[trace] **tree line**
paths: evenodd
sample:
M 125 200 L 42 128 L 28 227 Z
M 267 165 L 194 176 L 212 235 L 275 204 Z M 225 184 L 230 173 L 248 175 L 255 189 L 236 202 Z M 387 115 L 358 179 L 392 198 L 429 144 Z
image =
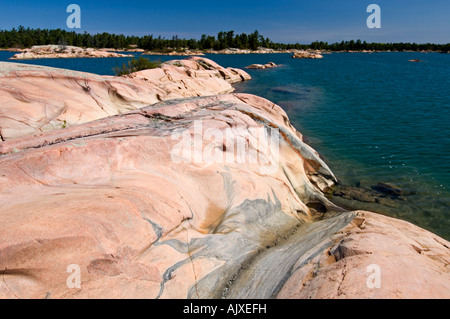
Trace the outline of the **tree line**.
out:
M 28 48 L 34 45 L 46 45 L 51 44 L 68 45 L 81 47 L 122 49 L 134 47 L 146 50 L 164 52 L 186 49 L 195 50 L 220 50 L 230 48 L 256 50 L 261 47 L 277 50 L 302 49 L 308 49 L 338 51 L 357 50 L 403 51 L 407 50 L 418 51 L 441 51 L 446 52 L 450 51 L 450 44 L 436 44 L 428 43 L 424 44 L 408 43 L 369 43 L 360 40 L 344 41 L 330 44 L 322 41 L 317 41 L 310 44 L 294 44 L 276 43 L 260 34 L 257 30 L 249 34 L 243 33 L 239 34 L 232 31 L 220 32 L 215 36 L 203 34 L 200 39 L 185 39 L 174 36 L 168 39 L 160 36 L 156 37 L 152 35 L 140 36 L 126 36 L 122 34 L 99 33 L 93 35 L 86 32 L 82 33 L 60 29 L 34 29 L 21 26 L 10 30 L 0 30 L 0 48 Z

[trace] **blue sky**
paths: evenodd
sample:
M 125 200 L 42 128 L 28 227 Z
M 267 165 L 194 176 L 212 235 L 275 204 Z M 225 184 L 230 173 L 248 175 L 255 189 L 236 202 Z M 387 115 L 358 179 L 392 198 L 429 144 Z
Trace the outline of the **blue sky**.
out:
M 243 32 L 250 33 L 256 29 L 276 42 L 309 43 L 316 40 L 334 42 L 343 40 L 360 39 L 370 42 L 419 42 L 450 43 L 450 0 L 312 0 L 304 1 L 270 0 L 184 1 L 143 1 L 139 0 L 131 1 L 118 0 L 102 1 L 74 0 L 70 1 L 52 0 L 47 1 L 31 0 L 16 0 L 12 1 L 0 0 L 0 29 L 8 29 L 22 25 L 26 27 L 55 28 L 67 29 L 66 22 L 68 15 L 66 8 L 70 3 L 78 4 L 82 9 L 81 23 L 82 28 L 75 31 L 93 33 L 104 32 L 140 35 L 151 34 L 169 37 L 175 34 L 181 37 L 198 38 L 204 33 L 214 35 L 219 31 L 234 30 L 239 33 Z M 366 11 L 367 6 L 374 3 L 381 7 L 381 29 L 368 29 L 365 21 L 369 15 Z

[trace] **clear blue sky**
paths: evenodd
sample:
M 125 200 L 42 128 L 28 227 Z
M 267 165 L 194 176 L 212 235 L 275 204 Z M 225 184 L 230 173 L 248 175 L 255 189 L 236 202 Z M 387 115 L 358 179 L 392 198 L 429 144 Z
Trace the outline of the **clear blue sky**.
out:
M 151 34 L 169 37 L 176 34 L 181 37 L 198 38 L 204 33 L 214 35 L 219 31 L 234 30 L 239 33 L 243 32 L 250 33 L 256 29 L 276 42 L 309 43 L 316 40 L 332 42 L 344 40 L 361 39 L 370 42 L 419 42 L 450 43 L 450 0 L 307 0 L 249 0 L 169 1 L 136 0 L 132 1 L 119 0 L 101 1 L 74 0 L 70 1 L 52 0 L 47 1 L 31 0 L 0 0 L 0 29 L 8 29 L 22 25 L 26 27 L 55 28 L 67 29 L 66 20 L 69 15 L 66 11 L 67 6 L 72 3 L 80 5 L 82 12 L 82 28 L 75 31 L 94 33 L 101 32 L 120 33 L 128 35 L 139 35 Z M 371 2 L 381 6 L 381 29 L 367 29 L 366 22 L 368 15 L 366 9 Z

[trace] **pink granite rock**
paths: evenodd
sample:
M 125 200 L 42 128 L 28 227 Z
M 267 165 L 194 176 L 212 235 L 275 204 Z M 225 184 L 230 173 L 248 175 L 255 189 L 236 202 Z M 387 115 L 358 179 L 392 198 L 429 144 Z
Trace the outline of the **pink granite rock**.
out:
M 302 142 L 301 136 L 289 123 L 284 110 L 268 101 L 252 95 L 236 94 L 164 102 L 124 114 L 45 133 L 38 137 L 17 138 L 0 144 L 0 251 L 0 297 L 15 298 L 79 298 L 83 297 L 106 298 L 156 298 L 217 297 L 229 291 L 228 282 L 243 264 L 303 223 L 312 221 L 318 214 L 307 206 L 312 202 L 321 202 L 332 210 L 337 208 L 326 199 L 309 176 L 313 174 L 328 179 L 332 174 L 314 150 Z M 206 134 L 217 129 L 246 143 L 244 153 L 239 153 L 234 144 L 211 137 L 197 146 L 194 134 Z M 70 289 L 66 284 L 69 265 L 79 265 L 81 272 L 81 289 Z M 258 129 L 280 131 L 276 138 L 277 150 L 264 146 L 268 139 L 254 140 Z M 221 158 L 216 161 L 207 160 L 212 142 Z M 192 135 L 193 143 L 180 144 L 185 134 Z M 192 153 L 186 156 L 185 147 Z
M 138 72 L 127 77 L 102 76 L 81 72 L 31 65 L 0 62 L 0 134 L 2 140 L 38 134 L 46 131 L 63 128 L 130 111 L 164 100 L 187 97 L 202 96 L 230 93 L 234 90 L 230 84 L 250 79 L 249 75 L 242 70 L 231 68 L 223 68 L 209 59 L 199 58 L 192 58 L 176 62 L 181 66 L 176 66 L 174 61 L 163 64 L 161 68 L 154 69 Z

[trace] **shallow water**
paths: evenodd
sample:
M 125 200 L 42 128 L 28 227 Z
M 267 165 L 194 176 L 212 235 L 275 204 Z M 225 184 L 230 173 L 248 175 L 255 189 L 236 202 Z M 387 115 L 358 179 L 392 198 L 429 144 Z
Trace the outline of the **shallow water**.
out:
M 319 60 L 291 59 L 289 54 L 246 55 L 206 55 L 221 65 L 241 68 L 254 63 L 266 63 L 270 61 L 284 65 L 278 68 L 263 70 L 248 70 L 253 80 L 236 85 L 237 91 L 255 94 L 266 98 L 282 106 L 286 111 L 295 127 L 304 134 L 308 143 L 320 153 L 343 184 L 368 188 L 380 182 L 390 182 L 411 193 L 392 207 L 375 206 L 370 209 L 411 221 L 450 240 L 450 54 L 425 53 L 333 53 Z M 65 68 L 112 76 L 114 67 L 125 62 L 129 58 L 106 58 L 102 59 L 55 59 L 29 60 L 20 62 Z M 171 56 L 147 56 L 151 59 L 169 60 L 179 58 Z M 0 52 L 0 61 L 4 61 L 14 54 L 9 52 Z M 421 59 L 419 63 L 407 62 L 411 59 Z

